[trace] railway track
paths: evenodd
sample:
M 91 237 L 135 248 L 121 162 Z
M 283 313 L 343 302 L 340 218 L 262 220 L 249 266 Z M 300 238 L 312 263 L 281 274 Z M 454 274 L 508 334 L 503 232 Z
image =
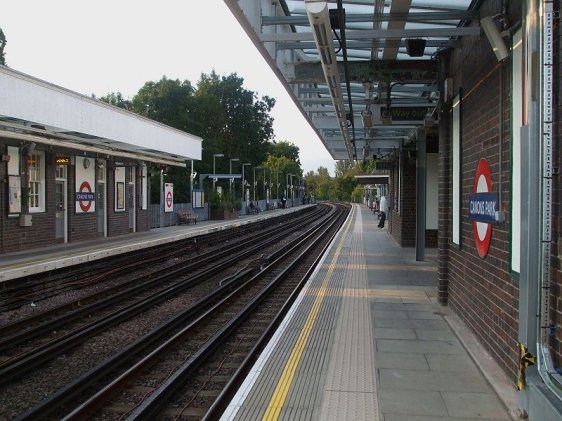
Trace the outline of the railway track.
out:
M 82 343 L 89 338 L 138 314 L 188 289 L 196 297 L 206 295 L 215 288 L 213 277 L 226 269 L 235 267 L 244 259 L 253 259 L 257 253 L 271 243 L 277 242 L 317 217 L 316 211 L 295 220 L 292 225 L 273 226 L 249 238 L 242 238 L 226 243 L 219 249 L 215 249 L 203 255 L 198 256 L 196 260 L 187 264 L 182 262 L 168 268 L 164 274 L 135 277 L 128 283 L 128 287 L 118 292 L 112 289 L 106 294 L 96 294 L 97 302 L 92 297 L 90 305 L 74 305 L 72 311 L 60 315 L 50 320 L 28 328 L 20 329 L 16 334 L 3 336 L 3 332 L 13 330 L 11 325 L 0 331 L 0 350 L 3 354 L 0 364 L 0 384 L 4 384 L 23 375 L 29 370 L 55 357 L 63 350 L 65 351 Z M 8 353 L 16 346 L 23 343 L 25 347 L 16 349 L 15 353 Z M 251 247 L 246 245 L 246 241 L 252 241 Z M 32 322 L 38 321 L 36 316 Z
M 6 281 L 0 291 L 0 312 L 13 310 L 25 305 L 35 304 L 64 292 L 78 290 L 100 282 L 109 277 L 115 277 L 127 274 L 132 269 L 148 268 L 176 258 L 182 259 L 186 253 L 201 253 L 210 248 L 214 248 L 216 244 L 222 244 L 232 238 L 233 235 L 243 236 L 267 228 L 269 222 L 263 221 L 255 223 L 218 231 L 179 241 L 175 243 L 114 256 L 97 261 L 73 266 L 14 280 Z M 282 222 L 291 216 L 287 215 L 277 218 Z M 131 263 L 131 256 L 135 256 L 136 260 Z
M 242 257 L 238 257 L 238 266 L 233 267 L 234 261 L 224 265 L 230 269 L 229 273 L 219 275 L 215 281 L 215 285 L 221 279 L 220 286 L 214 294 L 200 292 L 189 307 L 181 314 L 173 317 L 157 329 L 153 329 L 113 354 L 112 358 L 108 358 L 97 366 L 107 364 L 108 373 L 114 373 L 116 368 L 130 365 L 143 359 L 142 355 L 153 351 L 163 339 L 155 331 L 168 329 L 166 334 L 169 338 L 175 336 L 181 330 L 179 326 L 190 324 L 204 313 L 206 308 L 224 300 L 243 285 L 247 285 L 250 279 L 256 279 L 257 273 L 274 270 L 271 262 L 280 251 L 286 249 L 287 244 L 300 243 L 291 237 L 287 225 L 282 225 L 283 236 L 287 241 L 279 247 L 277 252 L 265 253 L 265 246 L 253 237 L 254 249 L 245 245 L 241 247 L 250 257 L 246 260 Z M 76 376 L 72 382 L 67 382 L 67 386 L 49 393 L 48 401 L 52 401 L 57 410 L 64 408 L 70 413 L 76 402 L 96 393 L 92 389 L 92 384 L 103 384 L 109 381 L 108 374 L 93 374 L 96 369 L 92 368 L 80 376 Z M 20 415 L 20 419 L 33 419 L 50 418 L 49 414 L 53 410 L 45 410 L 45 402 L 41 402 L 31 409 Z M 4 373 L 0 372 L 0 382 L 3 382 L 4 374 L 11 378 L 5 386 L 10 387 L 21 374 Z M 304 215 L 302 223 L 311 223 L 310 219 L 319 220 L 319 214 Z M 274 233 L 263 231 L 263 235 L 279 244 L 283 243 L 280 239 L 275 240 Z M 57 354 L 69 352 L 65 343 L 58 350 L 54 350 L 51 359 Z M 231 243 L 237 243 L 231 240 L 224 243 L 223 249 L 232 255 Z M 20 364 L 22 372 L 29 370 L 29 366 L 25 360 L 21 360 Z M 42 370 L 46 362 L 38 360 L 36 367 Z M 239 310 L 222 310 L 226 314 L 234 314 Z M 68 395 L 67 390 L 71 390 L 80 397 Z M 260 258 L 256 260 L 256 254 L 259 249 L 260 253 Z M 59 418 L 63 415 L 57 412 L 54 418 Z M 298 238 L 303 236 L 302 232 L 295 234 Z M 208 278 L 213 275 L 206 274 L 202 277 Z M 0 404 L 3 403 L 0 397 Z
M 35 419 L 48 413 L 54 413 L 56 418 L 73 419 L 93 418 L 116 419 L 126 417 L 132 419 L 151 418 L 156 414 L 201 418 L 218 396 L 228 396 L 222 390 L 252 352 L 258 352 L 260 341 L 263 346 L 267 337 L 266 332 L 271 332 L 282 315 L 281 309 L 286 309 L 306 279 L 312 264 L 341 224 L 345 213 L 340 211 L 333 214 L 319 226 L 311 229 L 301 241 L 281 249 L 269 256 L 269 263 L 249 279 L 241 283 L 227 295 L 207 308 L 200 316 L 159 345 L 156 349 L 133 364 L 114 380 L 95 393 L 88 389 L 94 378 L 103 378 L 110 371 L 115 371 L 118 364 L 115 359 L 109 360 L 56 396 L 51 397 L 23 415 L 20 419 Z M 93 396 L 66 415 L 58 411 L 77 395 Z M 159 328 L 152 333 L 160 338 L 164 329 Z M 136 353 L 134 348 L 125 350 L 128 355 Z M 206 397 L 200 402 L 202 393 Z

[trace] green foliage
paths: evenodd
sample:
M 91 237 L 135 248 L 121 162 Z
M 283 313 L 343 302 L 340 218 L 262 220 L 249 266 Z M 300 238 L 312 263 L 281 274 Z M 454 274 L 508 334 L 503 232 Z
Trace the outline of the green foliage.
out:
M 4 50 L 7 43 L 7 40 L 1 28 L 0 29 L 0 65 L 6 65 L 5 57 L 5 53 Z
M 156 82 L 147 82 L 131 100 L 123 98 L 120 92 L 104 95 L 100 100 L 131 111 L 175 128 L 198 136 L 203 139 L 202 160 L 195 162 L 194 170 L 201 174 L 212 174 L 214 160 L 216 173 L 229 173 L 230 158 L 239 158 L 238 162 L 233 162 L 232 169 L 233 174 L 240 174 L 242 163 L 250 163 L 252 167 L 246 167 L 246 172 L 260 165 L 274 171 L 282 171 L 284 177 L 286 173 L 302 174 L 298 157 L 299 149 L 288 141 L 273 143 L 273 119 L 270 114 L 275 104 L 275 99 L 265 96 L 259 98 L 255 92 L 243 88 L 244 79 L 234 73 L 222 77 L 213 72 L 209 74 L 202 74 L 195 88 L 188 80 L 169 79 L 165 77 Z M 189 176 L 185 169 L 169 167 L 165 181 L 174 183 L 174 196 L 178 202 L 189 199 Z M 158 203 L 160 199 L 160 183 L 159 176 L 151 177 L 151 201 Z M 228 189 L 228 180 L 217 180 L 217 185 Z M 263 171 L 255 173 L 263 182 Z M 225 156 L 213 158 L 216 153 Z M 278 160 L 269 161 L 271 155 Z M 207 178 L 206 183 L 212 182 Z
M 299 155 L 300 151 L 299 147 L 290 142 L 286 141 L 282 141 L 276 142 L 275 141 L 269 144 L 269 149 L 268 154 L 277 157 L 285 157 L 289 160 L 295 162 L 300 169 L 301 165 Z
M 235 210 L 241 210 L 241 202 L 240 198 L 234 197 L 227 192 L 225 192 L 221 195 L 216 191 L 211 193 L 209 200 L 209 206 L 215 209 L 230 210 L 228 211 Z
M 99 98 L 98 99 L 109 104 L 123 109 L 130 110 L 132 109 L 132 105 L 130 100 L 124 98 L 120 92 L 110 93 L 106 95 Z
M 354 176 L 362 172 L 360 164 L 355 164 L 350 161 L 338 161 L 336 164 L 335 178 L 330 177 L 328 170 L 324 167 L 319 167 L 317 172 L 310 171 L 305 177 L 306 183 L 310 193 L 315 195 L 318 200 L 325 200 L 353 201 L 354 193 L 357 188 L 357 183 Z

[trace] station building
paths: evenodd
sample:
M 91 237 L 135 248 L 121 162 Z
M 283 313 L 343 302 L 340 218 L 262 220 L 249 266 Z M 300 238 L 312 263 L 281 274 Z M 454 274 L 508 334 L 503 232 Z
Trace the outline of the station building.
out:
M 559 419 L 562 415 L 562 318 L 560 162 L 560 106 L 562 95 L 560 80 L 560 1 L 535 0 L 391 1 L 284 1 L 240 0 L 226 3 L 334 159 L 373 159 L 383 164 L 375 174 L 363 174 L 357 179 L 369 187 L 383 190 L 389 200 L 388 238 L 404 247 L 416 247 L 416 259 L 423 260 L 425 246 L 438 245 L 438 301 L 450 307 L 472 329 L 485 349 L 519 391 L 521 406 L 533 420 Z
M 186 166 L 186 160 L 201 159 L 202 139 L 99 101 L 0 65 L 0 209 L 0 254 L 61 243 L 70 243 L 104 237 L 110 237 L 149 229 L 149 166 Z

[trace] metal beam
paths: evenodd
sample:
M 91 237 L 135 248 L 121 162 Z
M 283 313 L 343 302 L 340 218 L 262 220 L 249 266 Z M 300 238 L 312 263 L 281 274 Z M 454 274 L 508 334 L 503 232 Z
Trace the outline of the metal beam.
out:
M 423 28 L 395 30 L 364 30 L 346 31 L 347 40 L 374 39 L 397 39 L 423 37 L 439 37 L 444 38 L 468 36 L 479 36 L 481 31 L 479 26 L 472 26 L 468 27 L 442 28 Z M 313 34 L 308 32 L 301 32 L 297 33 L 287 32 L 283 33 L 260 34 L 260 41 L 265 42 L 296 41 L 313 41 Z
M 346 23 L 358 23 L 367 22 L 401 20 L 409 22 L 440 21 L 463 20 L 472 20 L 478 18 L 478 13 L 475 11 L 452 11 L 450 12 L 437 12 L 403 13 L 397 13 L 393 14 L 387 13 L 376 15 L 371 13 L 363 14 L 346 14 Z M 262 16 L 262 26 L 283 25 L 310 26 L 306 16 L 292 15 L 294 16 Z
M 399 81 L 406 84 L 411 83 L 434 83 L 437 79 L 437 60 L 391 60 L 387 61 L 383 60 L 370 60 L 368 61 L 352 62 L 348 63 L 350 81 L 361 83 L 365 81 Z M 295 74 L 294 79 L 288 80 L 289 83 L 315 83 L 324 84 L 325 80 L 321 65 L 318 61 L 318 63 L 305 63 L 295 64 Z M 344 72 L 343 63 L 338 62 L 338 71 L 342 80 Z
M 277 42 L 277 50 L 291 50 L 295 49 L 312 50 L 316 50 L 316 46 L 314 42 Z M 426 48 L 431 48 L 454 47 L 459 45 L 459 41 L 455 40 L 427 40 Z M 372 41 L 368 40 L 366 41 L 347 41 L 346 44 L 348 50 L 370 50 L 372 46 Z M 405 48 L 406 44 L 405 40 L 400 40 L 398 44 L 400 48 Z M 380 40 L 380 47 L 386 47 L 386 40 Z

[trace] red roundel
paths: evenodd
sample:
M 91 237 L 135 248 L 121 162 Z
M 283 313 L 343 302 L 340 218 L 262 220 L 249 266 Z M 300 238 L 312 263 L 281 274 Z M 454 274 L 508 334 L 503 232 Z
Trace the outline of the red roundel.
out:
M 172 198 L 172 193 L 169 191 L 168 190 L 166 197 L 166 206 L 169 208 L 173 207 L 172 206 L 173 201 Z
M 79 205 L 83 212 L 88 212 L 91 207 L 93 201 L 89 200 L 85 201 L 79 200 Z M 80 185 L 79 192 L 81 193 L 85 191 L 89 193 L 93 192 L 92 191 L 90 184 L 86 181 L 85 181 Z
M 479 257 L 483 258 L 486 256 L 489 249 L 492 232 L 492 225 L 488 223 L 484 222 L 473 221 L 473 229 L 476 247 Z M 474 179 L 474 193 L 489 193 L 492 189 L 491 174 L 489 166 L 485 159 L 481 158 L 479 161 Z

